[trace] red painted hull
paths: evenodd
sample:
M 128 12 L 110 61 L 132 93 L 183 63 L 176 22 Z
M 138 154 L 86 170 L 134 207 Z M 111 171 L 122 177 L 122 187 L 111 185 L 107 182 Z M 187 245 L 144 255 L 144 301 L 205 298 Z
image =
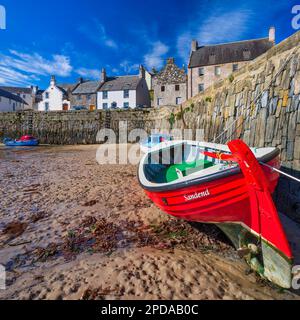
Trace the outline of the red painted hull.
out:
M 250 202 L 247 184 L 242 173 L 239 174 L 198 185 L 170 191 L 166 192 L 151 192 L 146 190 L 146 193 L 155 204 L 165 212 L 173 216 L 191 221 L 218 223 L 231 222 L 242 222 L 255 231 L 256 229 L 256 221 L 251 221 L 250 208 Z M 263 169 L 269 181 L 272 192 L 275 190 L 279 177 L 278 173 L 264 167 Z M 279 157 L 276 157 L 267 163 L 276 168 L 280 167 Z M 189 201 L 186 197 L 201 193 L 205 194 L 208 190 L 209 194 Z

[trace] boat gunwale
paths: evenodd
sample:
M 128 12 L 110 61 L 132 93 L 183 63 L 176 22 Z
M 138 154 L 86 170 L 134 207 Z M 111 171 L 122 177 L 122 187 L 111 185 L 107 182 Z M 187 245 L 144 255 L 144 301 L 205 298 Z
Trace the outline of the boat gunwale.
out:
M 150 186 L 146 186 L 141 180 L 140 173 L 141 166 L 145 166 L 144 161 L 147 155 L 145 155 L 143 159 L 140 163 L 138 167 L 138 179 L 139 183 L 144 190 L 151 192 L 166 192 L 181 189 L 187 188 L 193 186 L 202 184 L 216 180 L 226 178 L 235 175 L 240 174 L 241 170 L 239 166 L 233 168 L 229 168 L 206 176 L 198 177 L 192 179 L 170 184 L 166 183 L 162 185 L 163 184 L 158 184 Z M 274 150 L 259 158 L 257 158 L 258 161 L 266 163 L 274 159 L 280 155 L 280 150 L 276 147 L 274 147 Z M 146 178 L 145 176 L 146 181 L 148 181 Z

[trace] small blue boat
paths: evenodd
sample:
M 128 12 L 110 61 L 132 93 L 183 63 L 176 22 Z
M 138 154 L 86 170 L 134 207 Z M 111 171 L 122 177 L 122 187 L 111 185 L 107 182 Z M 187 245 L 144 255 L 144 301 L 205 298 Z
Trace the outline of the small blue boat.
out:
M 39 144 L 39 140 L 35 138 L 31 137 L 30 139 L 26 139 L 14 140 L 9 138 L 5 138 L 3 142 L 6 146 L 11 147 L 17 147 L 34 146 L 38 146 Z
M 158 134 L 153 134 L 148 137 L 147 139 L 143 140 L 140 144 L 140 148 L 142 152 L 147 153 L 154 147 L 155 147 L 162 143 L 166 143 L 174 140 L 173 137 L 167 134 L 156 133 Z

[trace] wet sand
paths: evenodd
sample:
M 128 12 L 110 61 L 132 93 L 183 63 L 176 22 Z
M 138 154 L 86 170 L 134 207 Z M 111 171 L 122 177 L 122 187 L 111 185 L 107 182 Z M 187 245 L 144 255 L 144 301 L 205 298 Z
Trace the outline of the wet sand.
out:
M 168 217 L 150 202 L 140 187 L 136 177 L 137 166 L 131 165 L 100 165 L 95 161 L 97 146 L 58 146 L 24 150 L 0 148 L 0 263 L 7 268 L 7 289 L 0 291 L 0 299 L 295 299 L 299 297 L 288 291 L 279 289 L 260 279 L 248 270 L 247 265 L 238 258 L 235 250 L 221 232 L 214 226 L 187 223 Z

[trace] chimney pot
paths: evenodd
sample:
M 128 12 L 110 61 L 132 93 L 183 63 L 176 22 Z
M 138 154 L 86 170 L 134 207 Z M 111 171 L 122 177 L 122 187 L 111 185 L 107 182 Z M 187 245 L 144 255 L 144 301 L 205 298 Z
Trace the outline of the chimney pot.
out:
M 55 86 L 56 84 L 56 79 L 55 75 L 52 75 L 51 78 L 50 84 L 51 86 Z
M 101 71 L 101 82 L 104 82 L 102 83 L 106 82 L 106 79 L 107 77 L 105 68 L 104 67 Z
M 139 71 L 139 78 L 144 79 L 145 79 L 145 69 L 142 64 L 141 66 L 140 64 Z
M 276 37 L 276 31 L 274 26 L 271 26 L 269 30 L 269 41 L 275 43 Z
M 198 44 L 197 40 L 192 40 L 191 49 L 192 52 L 196 51 L 198 48 Z

